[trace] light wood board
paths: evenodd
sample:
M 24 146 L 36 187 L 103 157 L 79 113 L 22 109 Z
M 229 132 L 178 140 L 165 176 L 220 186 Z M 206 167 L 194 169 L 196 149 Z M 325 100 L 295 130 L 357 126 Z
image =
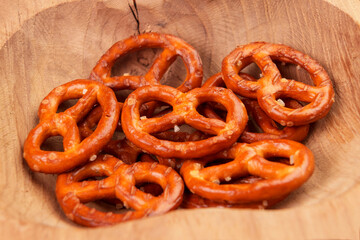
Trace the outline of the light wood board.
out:
M 310 135 L 304 143 L 315 153 L 316 167 L 313 177 L 274 210 L 245 210 L 223 209 L 177 210 L 165 215 L 121 224 L 111 227 L 92 229 L 80 227 L 67 220 L 56 202 L 54 188 L 56 176 L 32 173 L 22 158 L 22 147 L 28 133 L 37 123 L 37 108 L 42 99 L 54 87 L 77 78 L 86 78 L 100 56 L 115 42 L 136 33 L 136 24 L 128 7 L 128 1 L 60 0 L 19 1 L 1 0 L 0 15 L 0 144 L 0 239 L 106 239 L 316 239 L 360 239 L 360 208 L 358 202 L 360 195 L 360 106 L 360 80 L 360 2 L 356 0 L 297 0 L 244 0 L 228 1 L 224 0 L 168 1 L 138 1 L 141 31 L 153 31 L 177 35 L 195 47 L 200 53 L 204 67 L 204 79 L 220 70 L 221 60 L 238 45 L 261 40 L 289 45 L 312 56 L 324 66 L 333 80 L 336 93 L 336 101 L 327 117 L 312 126 Z M 177 85 L 184 75 L 184 68 L 180 62 L 176 62 L 167 75 L 165 82 Z M 146 66 L 136 61 L 136 56 L 151 62 L 156 51 L 144 51 L 135 56 L 135 64 L 128 65 L 131 70 L 145 71 Z M 292 66 L 287 66 L 287 74 L 296 79 L 306 78 L 306 74 Z

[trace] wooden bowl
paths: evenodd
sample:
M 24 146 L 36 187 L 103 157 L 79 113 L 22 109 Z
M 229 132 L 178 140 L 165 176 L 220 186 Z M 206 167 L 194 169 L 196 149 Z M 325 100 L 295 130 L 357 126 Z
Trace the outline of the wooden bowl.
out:
M 137 32 L 136 23 L 129 9 L 127 1 L 107 1 L 79 0 L 46 7 L 27 19 L 14 34 L 7 38 L 0 50 L 1 114 L 2 136 L 1 140 L 0 187 L 1 191 L 0 212 L 0 235 L 8 239 L 16 236 L 20 238 L 54 238 L 96 239 L 100 238 L 149 239 L 233 239 L 239 237 L 259 239 L 354 239 L 360 235 L 360 208 L 357 203 L 360 193 L 360 134 L 360 90 L 359 71 L 360 61 L 360 28 L 354 19 L 327 1 L 318 0 L 288 1 L 246 0 L 226 1 L 137 1 L 140 20 L 140 31 L 150 31 L 174 34 L 182 38 L 196 48 L 202 57 L 205 78 L 219 71 L 222 59 L 238 45 L 256 41 L 265 41 L 285 44 L 308 54 L 321 63 L 331 76 L 336 92 L 336 101 L 327 117 L 312 125 L 310 134 L 305 143 L 313 152 L 316 160 L 316 169 L 310 180 L 273 210 L 245 210 L 223 209 L 177 210 L 162 216 L 129 222 L 110 227 L 91 229 L 78 226 L 67 220 L 56 202 L 54 191 L 56 176 L 31 172 L 22 157 L 23 143 L 28 133 L 38 122 L 37 109 L 41 101 L 54 87 L 78 78 L 86 78 L 101 55 L 115 42 Z M 118 71 L 144 72 L 158 50 L 144 50 L 129 56 L 118 67 Z M 176 86 L 185 74 L 181 61 L 177 61 L 167 74 L 164 82 Z M 308 75 L 294 66 L 282 67 L 284 74 L 299 80 L 308 81 Z M 248 70 L 256 75 L 257 68 L 253 67 Z M 358 1 L 353 6 L 359 7 Z M 11 9 L 16 8 L 8 4 Z

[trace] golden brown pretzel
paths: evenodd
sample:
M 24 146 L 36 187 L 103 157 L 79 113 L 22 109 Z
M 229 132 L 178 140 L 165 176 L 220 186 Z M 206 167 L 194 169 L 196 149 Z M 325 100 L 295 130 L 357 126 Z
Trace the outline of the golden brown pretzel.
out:
M 39 108 L 38 113 L 40 122 L 35 128 L 31 130 L 24 144 L 24 157 L 30 168 L 34 171 L 48 173 L 62 173 L 87 162 L 91 158 L 97 157 L 95 156 L 111 138 L 114 132 L 119 119 L 120 109 L 113 91 L 109 88 L 100 83 L 89 80 L 76 80 L 60 86 L 51 91 L 44 99 Z M 97 102 L 103 107 L 103 112 L 97 128 L 93 133 L 81 141 L 77 124 L 93 107 Z M 55 135 L 59 135 L 63 136 L 63 140 L 64 152 L 54 151 L 47 151 L 39 149 L 43 142 L 48 138 Z M 69 99 L 79 99 L 77 103 L 63 112 L 56 113 L 59 105 Z
M 56 196 L 61 207 L 68 218 L 79 224 L 92 227 L 108 225 L 149 216 L 158 215 L 176 208 L 181 204 L 184 187 L 181 177 L 171 168 L 154 163 L 140 162 L 130 165 L 125 164 L 116 158 L 110 155 L 100 155 L 95 161 L 87 164 L 81 168 L 69 173 L 65 173 L 58 176 L 56 187 Z M 101 199 L 113 199 L 115 198 L 120 199 L 125 206 L 135 210 L 122 213 L 103 212 L 87 206 L 83 203 Z M 136 186 L 136 183 L 151 182 L 159 184 L 163 190 L 162 195 L 156 196 L 140 191 Z M 86 180 L 93 177 L 106 177 L 105 179 L 99 180 Z
M 186 92 L 193 88 L 200 87 L 203 75 L 202 64 L 201 60 L 196 50 L 180 38 L 168 34 L 154 33 L 143 33 L 145 34 L 135 35 L 114 44 L 100 59 L 90 75 L 90 79 L 99 81 L 104 83 L 105 85 L 115 89 L 134 89 L 146 85 L 155 85 L 159 84 L 161 79 L 169 67 L 175 60 L 177 56 L 180 56 L 185 64 L 187 75 L 182 85 L 178 87 L 179 91 Z M 163 52 L 159 55 L 147 73 L 143 76 L 119 76 L 111 77 L 111 70 L 116 60 L 127 53 L 144 48 L 164 48 Z
M 184 162 L 180 171 L 186 185 L 192 192 L 205 198 L 217 201 L 227 201 L 233 203 L 244 203 L 266 201 L 273 200 L 286 195 L 298 188 L 311 176 L 314 168 L 314 160 L 311 151 L 305 146 L 300 143 L 290 140 L 279 139 L 275 140 L 266 140 L 249 144 L 239 143 L 230 148 L 215 155 L 197 160 L 189 160 Z M 224 183 L 240 177 L 246 177 L 250 175 L 263 178 L 263 180 L 252 183 L 238 184 L 228 184 Z M 206 167 L 206 165 L 218 159 L 235 159 L 233 161 L 218 165 Z M 289 165 L 283 163 L 266 160 L 275 157 L 289 158 Z
M 261 128 L 262 132 L 251 132 L 248 126 L 245 129 L 240 137 L 239 141 L 249 143 L 269 139 L 288 139 L 296 141 L 301 141 L 305 139 L 307 135 L 309 130 L 309 126 L 308 124 L 300 126 L 286 127 L 282 129 L 279 129 L 274 121 L 264 113 L 258 104 L 256 100 L 241 98 L 247 110 L 248 114 L 257 124 Z M 207 80 L 202 87 L 209 87 L 224 86 L 225 84 L 220 73 L 214 75 Z M 210 118 L 222 119 L 210 106 L 204 106 L 203 111 L 204 115 Z M 289 107 L 294 109 L 302 107 L 296 100 L 284 99 L 284 103 L 286 107 Z M 239 76 L 250 81 L 257 81 L 253 77 L 245 73 L 239 73 Z
M 231 89 L 239 95 L 251 98 L 257 98 L 260 106 L 266 113 L 270 117 L 284 126 L 302 125 L 310 123 L 324 117 L 328 112 L 334 101 L 334 92 L 331 81 L 327 73 L 321 65 L 307 55 L 282 44 L 273 44 L 262 42 L 256 42 L 238 47 L 225 57 L 222 64 L 222 75 L 227 87 Z M 310 75 L 315 85 L 314 87 L 294 80 L 289 80 L 282 77 L 273 60 L 278 60 L 283 62 L 296 64 L 305 69 Z M 255 62 L 261 70 L 263 76 L 256 82 L 247 80 L 243 78 L 237 73 L 252 62 Z M 310 103 L 302 108 L 293 109 L 282 106 L 276 101 L 278 97 L 285 98 L 290 98 Z
M 247 114 L 244 106 L 238 98 L 230 90 L 223 88 L 197 88 L 185 93 L 183 93 L 171 87 L 170 86 L 147 86 L 139 88 L 130 94 L 123 106 L 122 119 L 122 127 L 127 138 L 136 145 L 150 153 L 163 157 L 174 157 L 179 158 L 200 157 L 214 153 L 226 148 L 233 144 L 237 139 L 245 127 L 247 120 Z M 149 134 L 165 131 L 172 128 L 176 125 L 180 126 L 185 123 L 196 129 L 214 136 L 204 140 L 197 141 L 175 142 L 159 139 Z M 145 119 L 140 119 L 139 109 L 142 104 L 153 100 L 164 102 L 172 106 L 173 111 L 161 117 Z M 216 119 L 211 119 L 201 116 L 196 110 L 197 106 L 206 101 L 220 102 L 228 111 L 226 122 Z

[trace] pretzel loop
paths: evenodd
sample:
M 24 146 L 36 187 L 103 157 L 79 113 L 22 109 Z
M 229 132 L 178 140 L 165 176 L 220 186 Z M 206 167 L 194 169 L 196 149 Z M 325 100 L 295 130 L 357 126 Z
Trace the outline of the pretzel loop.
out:
M 200 87 L 203 73 L 201 60 L 195 49 L 182 40 L 172 35 L 155 33 L 145 33 L 143 34 L 134 36 L 116 43 L 102 56 L 92 71 L 90 79 L 99 81 L 104 83 L 105 85 L 115 89 L 134 89 L 146 85 L 154 85 L 159 84 L 161 79 L 169 67 L 175 60 L 177 56 L 180 56 L 184 63 L 186 68 L 187 74 L 186 78 L 182 84 L 178 87 L 178 90 L 185 92 L 197 87 Z M 116 60 L 130 52 L 142 49 L 144 48 L 164 48 L 163 52 L 157 57 L 147 73 L 143 76 L 119 76 L 111 77 L 111 70 Z
M 271 118 L 285 126 L 302 125 L 310 123 L 324 117 L 328 112 L 334 100 L 334 92 L 330 78 L 320 64 L 306 55 L 287 46 L 279 44 L 270 44 L 262 42 L 257 42 L 250 44 L 238 47 L 223 60 L 222 67 L 222 72 L 226 86 L 241 95 L 252 98 L 257 98 L 260 106 Z M 306 84 L 283 78 L 282 77 L 273 60 L 279 60 L 288 63 L 296 64 L 303 68 L 310 74 L 315 86 L 311 86 Z M 255 62 L 261 70 L 263 75 L 257 82 L 249 81 L 238 75 L 238 72 L 252 62 Z M 301 101 L 309 102 L 309 104 L 299 109 L 291 109 L 280 105 L 276 100 L 278 97 L 289 97 Z
M 219 153 L 213 156 L 197 160 L 189 160 L 184 162 L 180 171 L 188 188 L 193 192 L 205 198 L 217 201 L 221 201 L 225 200 L 234 203 L 244 203 L 257 202 L 265 200 L 277 199 L 288 194 L 302 185 L 312 174 L 314 167 L 314 162 L 312 152 L 301 144 L 290 140 L 278 139 L 262 141 L 250 144 L 237 144 L 225 151 Z M 250 183 L 232 184 L 220 184 L 220 182 L 226 182 L 241 177 L 247 177 L 254 176 L 264 178 L 261 180 Z M 234 159 L 234 160 L 223 164 L 207 167 L 203 166 L 217 159 Z M 290 165 L 266 160 L 273 157 L 284 157 L 289 159 Z
M 158 214 L 170 211 L 181 204 L 184 188 L 181 177 L 170 167 L 164 166 L 156 163 L 144 162 L 137 162 L 130 166 L 128 165 L 122 165 L 119 169 L 119 180 L 122 184 L 117 185 L 115 190 L 116 196 L 126 204 L 135 209 L 140 209 L 150 211 L 149 216 L 154 213 Z M 142 183 L 145 182 L 157 183 L 163 189 L 163 193 L 157 197 L 147 194 L 136 188 L 136 183 Z
M 39 108 L 39 114 L 40 122 L 29 134 L 24 145 L 24 157 L 32 171 L 38 171 L 46 173 L 60 173 L 71 169 L 88 161 L 92 155 L 96 155 L 111 138 L 115 130 L 120 112 L 120 107 L 117 103 L 115 95 L 112 90 L 101 84 L 90 80 L 75 80 L 54 89 L 42 102 Z M 81 141 L 79 131 L 76 124 L 94 106 L 97 101 L 104 109 L 97 127 L 93 134 Z M 65 138 L 63 142 L 64 148 L 64 152 L 54 151 L 45 151 L 40 149 L 43 142 L 49 137 L 56 135 L 61 135 Z M 65 111 L 60 113 L 56 113 L 58 106 L 64 101 L 74 98 L 80 98 L 76 104 Z
M 230 90 L 222 88 L 209 88 L 205 89 L 201 88 L 193 89 L 187 93 L 183 93 L 173 88 L 166 86 L 145 86 L 134 91 L 128 98 L 124 104 L 122 116 L 122 124 L 124 132 L 127 138 L 136 145 L 153 154 L 163 157 L 169 157 L 186 158 L 190 156 L 196 157 L 200 157 L 217 152 L 233 144 L 239 136 L 245 127 L 247 120 L 247 116 L 245 108 L 241 102 Z M 175 125 L 180 125 L 185 123 L 203 132 L 217 135 L 206 139 L 198 141 L 178 142 L 167 141 L 158 139 L 150 134 L 174 128 Z M 139 109 L 142 103 L 153 100 L 166 102 L 173 107 L 173 111 L 157 118 L 140 120 Z M 197 106 L 205 101 L 212 101 L 222 103 L 228 111 L 228 115 L 225 124 L 222 120 L 205 118 L 196 111 Z

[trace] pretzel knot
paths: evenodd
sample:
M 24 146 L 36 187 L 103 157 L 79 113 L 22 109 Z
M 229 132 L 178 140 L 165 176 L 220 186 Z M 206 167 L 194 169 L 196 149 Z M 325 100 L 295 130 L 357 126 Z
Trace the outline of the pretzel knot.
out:
M 289 140 L 278 139 L 276 140 L 267 140 L 249 144 L 239 143 L 229 149 L 212 156 L 196 160 L 189 160 L 184 162 L 180 172 L 184 180 L 186 185 L 192 192 L 205 198 L 217 201 L 227 201 L 231 203 L 247 203 L 265 201 L 277 199 L 288 194 L 302 185 L 312 174 L 314 167 L 314 160 L 311 151 L 306 147 L 300 143 Z M 255 176 L 263 179 L 250 183 L 231 184 L 231 180 L 249 176 Z M 233 159 L 232 161 L 218 165 L 206 167 L 209 164 L 220 159 Z M 266 159 L 276 157 L 289 158 L 288 164 Z
M 146 85 L 157 85 L 170 66 L 175 60 L 177 56 L 180 56 L 184 63 L 186 68 L 187 74 L 186 78 L 182 84 L 177 89 L 183 92 L 186 92 L 201 85 L 203 73 L 201 60 L 196 50 L 191 46 L 181 39 L 171 35 L 155 33 L 144 33 L 144 34 L 132 36 L 129 38 L 116 43 L 102 56 L 92 71 L 90 79 L 99 81 L 114 89 L 134 89 Z M 164 48 L 163 52 L 158 56 L 148 71 L 144 76 L 111 76 L 111 70 L 116 60 L 130 52 L 142 49 L 145 48 Z
M 334 92 L 330 78 L 326 72 L 320 64 L 308 56 L 287 46 L 279 44 L 271 44 L 263 42 L 256 42 L 250 44 L 238 47 L 224 58 L 222 65 L 222 74 L 227 87 L 240 95 L 251 98 L 257 98 L 260 106 L 270 117 L 284 126 L 302 125 L 310 123 L 322 118 L 329 112 L 330 108 L 334 101 Z M 310 74 L 315 86 L 311 86 L 298 81 L 282 78 L 280 73 L 273 60 L 277 60 L 288 63 L 296 64 L 304 69 Z M 263 76 L 257 81 L 249 81 L 238 74 L 240 71 L 254 61 L 259 66 Z M 275 100 L 280 97 L 291 98 L 301 101 L 310 103 L 302 108 L 293 109 L 282 106 Z
M 185 93 L 183 93 L 171 87 L 165 86 L 146 86 L 136 90 L 130 94 L 123 106 L 122 119 L 122 124 L 125 135 L 132 142 L 139 147 L 150 153 L 163 157 L 187 158 L 192 157 L 196 158 L 215 153 L 224 149 L 232 145 L 240 135 L 244 129 L 248 119 L 245 107 L 232 91 L 224 88 L 197 88 Z M 158 132 L 162 132 L 171 129 L 176 125 L 180 126 L 185 123 L 207 134 L 216 135 L 206 139 L 197 141 L 175 142 L 165 140 L 161 140 L 151 135 Z M 139 109 L 142 104 L 153 100 L 164 102 L 172 106 L 173 111 L 161 117 L 154 118 L 140 119 Z M 196 109 L 200 104 L 208 101 L 217 102 L 223 105 L 228 111 L 226 122 L 216 119 L 207 118 L 199 114 Z
M 35 128 L 31 130 L 24 144 L 24 157 L 30 168 L 34 171 L 49 173 L 60 173 L 71 169 L 86 162 L 92 157 L 96 155 L 111 138 L 115 130 L 120 114 L 120 105 L 118 105 L 114 92 L 109 88 L 100 83 L 88 80 L 76 80 L 60 86 L 51 91 L 43 100 L 39 108 L 38 113 L 40 122 Z M 79 132 L 77 124 L 93 107 L 95 103 L 99 103 L 103 111 L 96 130 L 82 141 Z M 57 135 L 63 136 L 63 142 L 64 152 L 54 151 L 47 151 L 40 149 L 43 142 L 48 138 Z M 70 99 L 79 99 L 77 103 L 63 112 L 56 113 L 59 105 L 63 102 Z
M 184 189 L 184 185 L 180 176 L 170 167 L 163 166 L 157 163 L 139 162 L 129 165 L 110 155 L 100 155 L 95 161 L 90 163 L 75 171 L 59 175 L 56 184 L 56 195 L 59 203 L 68 218 L 79 224 L 92 227 L 108 225 L 149 216 L 158 215 L 167 212 L 176 208 L 180 205 Z M 83 203 L 85 203 L 101 199 L 115 199 L 119 199 L 126 208 L 131 208 L 135 211 L 126 211 L 122 213 L 103 212 L 87 206 Z M 145 182 L 156 183 L 163 189 L 162 193 L 158 196 L 154 196 L 138 189 L 136 185 Z M 95 177 L 106 177 L 101 180 L 88 180 Z

